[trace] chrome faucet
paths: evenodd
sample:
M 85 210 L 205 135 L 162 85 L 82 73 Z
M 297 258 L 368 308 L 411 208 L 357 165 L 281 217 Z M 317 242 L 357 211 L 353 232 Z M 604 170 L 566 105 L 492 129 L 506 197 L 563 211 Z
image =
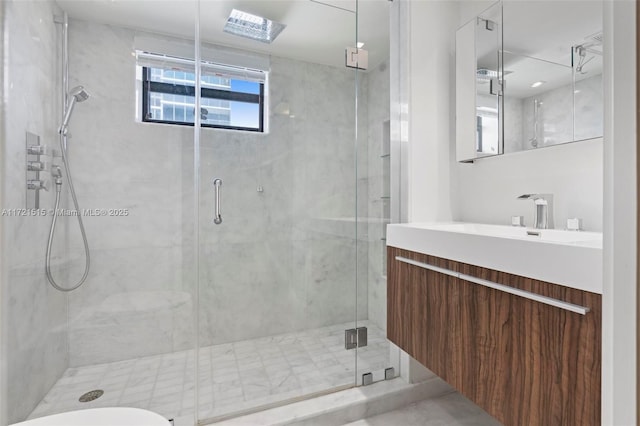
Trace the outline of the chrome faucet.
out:
M 525 194 L 518 197 L 521 200 L 533 200 L 535 206 L 534 217 L 534 228 L 541 229 L 553 229 L 553 194 Z

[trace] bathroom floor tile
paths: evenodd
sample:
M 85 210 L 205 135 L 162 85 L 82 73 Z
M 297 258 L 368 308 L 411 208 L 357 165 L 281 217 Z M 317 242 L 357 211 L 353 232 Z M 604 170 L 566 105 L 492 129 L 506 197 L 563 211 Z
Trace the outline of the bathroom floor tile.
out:
M 355 351 L 344 350 L 344 330 L 354 326 L 352 322 L 304 331 L 202 348 L 199 352 L 200 414 L 202 418 L 215 417 L 295 398 L 355 382 Z M 110 363 L 69 368 L 30 415 L 30 419 L 71 410 L 107 406 L 125 406 L 149 409 L 169 418 L 192 414 L 194 405 L 194 351 L 182 351 Z M 389 367 L 389 346 L 383 331 L 367 321 L 358 323 L 367 327 L 369 346 L 358 349 L 358 371 L 365 365 L 373 370 Z M 104 389 L 106 394 L 92 402 L 81 403 L 77 400 L 81 394 L 94 389 Z

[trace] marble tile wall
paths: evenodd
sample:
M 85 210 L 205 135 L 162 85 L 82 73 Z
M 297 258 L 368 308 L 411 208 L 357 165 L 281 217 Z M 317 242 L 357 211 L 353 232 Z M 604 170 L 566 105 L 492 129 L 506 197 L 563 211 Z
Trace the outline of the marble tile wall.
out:
M 539 100 L 538 148 L 562 143 L 599 137 L 603 136 L 603 99 L 602 74 L 576 81 L 575 86 L 567 85 L 543 93 L 537 96 L 521 99 L 505 98 L 505 152 L 515 152 L 534 148 L 531 143 L 534 133 L 534 109 L 533 104 L 535 99 Z
M 523 119 L 524 121 L 523 108 L 523 100 L 521 99 L 507 96 L 503 98 L 504 102 L 504 112 L 503 116 L 504 130 L 504 152 L 506 153 L 520 151 L 522 150 L 527 141 L 523 134 L 524 128 Z
M 534 103 L 537 98 L 539 102 L 538 113 L 537 147 L 541 147 L 573 141 L 573 89 L 571 85 L 566 85 L 522 100 L 523 128 L 523 149 L 530 149 L 534 148 L 533 144 L 529 142 L 536 134 L 534 130 L 535 117 L 534 110 Z
M 604 133 L 603 121 L 604 113 L 604 94 L 602 74 L 577 81 L 574 88 L 575 116 L 575 129 L 574 140 L 580 140 L 597 137 L 602 137 Z
M 89 99 L 76 106 L 70 127 L 69 150 L 79 202 L 84 209 L 126 209 L 126 216 L 93 216 L 84 218 L 92 259 L 92 268 L 86 284 L 69 295 L 69 337 L 70 365 L 74 367 L 186 349 L 193 346 L 193 297 L 195 281 L 183 281 L 183 228 L 193 224 L 193 214 L 185 214 L 182 189 L 193 185 L 193 161 L 182 161 L 193 143 L 193 128 L 136 122 L 136 83 L 133 30 L 72 19 L 69 24 L 70 86 L 83 85 L 90 95 Z M 81 240 L 73 228 L 68 241 L 73 256 L 82 257 Z
M 67 343 L 67 317 L 66 296 L 49 286 L 44 273 L 44 259 L 51 216 L 13 216 L 9 213 L 1 217 L 4 234 L 3 245 L 7 279 L 2 284 L 4 306 L 0 307 L 6 313 L 8 340 L 7 367 L 8 399 L 5 405 L 10 408 L 7 414 L 9 423 L 24 420 L 68 366 Z M 19 209 L 27 207 L 25 137 L 27 131 L 39 135 L 41 143 L 52 147 L 58 145 L 57 130 L 60 114 L 60 94 L 59 29 L 52 19 L 59 11 L 53 2 L 29 1 L 6 1 L 5 6 L 5 76 L 7 83 L 4 94 L 7 107 L 4 116 L 4 150 L 1 156 L 5 173 L 2 182 L 5 199 L 1 209 Z M 57 243 L 54 247 L 53 274 L 61 281 L 67 281 L 67 267 L 61 262 L 67 257 L 64 250 L 65 222 L 61 222 L 57 229 Z M 53 208 L 53 192 L 41 192 L 42 208 Z M 42 173 L 41 178 L 50 179 L 49 173 Z
M 270 77 L 270 128 L 268 134 L 237 133 L 207 129 L 201 132 L 203 190 L 201 194 L 201 305 L 209 308 L 201 310 L 202 344 L 217 344 L 356 320 L 354 308 L 357 298 L 359 318 L 367 318 L 367 288 L 366 284 L 367 246 L 366 227 L 359 227 L 357 244 L 355 239 L 354 202 L 356 193 L 354 165 L 355 77 L 354 71 L 280 58 L 272 57 Z M 212 224 L 213 198 L 211 183 L 214 178 L 222 178 L 222 226 Z M 358 190 L 366 190 L 366 137 L 358 141 L 359 157 Z M 357 260 L 361 283 L 356 294 L 354 266 Z M 362 212 L 366 206 L 366 194 L 357 202 Z M 366 81 L 359 75 L 362 91 L 366 90 Z
M 268 135 L 205 129 L 201 133 L 200 278 L 201 344 L 220 344 L 355 320 L 354 306 L 357 297 L 359 318 L 367 318 L 367 284 L 355 286 L 356 252 L 360 274 L 366 274 L 368 244 L 366 227 L 360 230 L 356 243 L 354 215 L 355 185 L 355 77 L 353 71 L 273 57 L 270 78 L 270 129 Z M 70 362 L 72 367 L 186 349 L 193 343 L 192 318 L 196 277 L 193 226 L 193 128 L 135 122 L 135 60 L 132 55 L 135 30 L 73 20 L 70 24 L 71 86 L 83 84 L 92 96 L 75 110 L 69 149 L 74 162 L 78 197 L 85 208 L 125 208 L 130 212 L 127 217 L 87 217 L 86 228 L 92 250 L 92 270 L 87 285 L 70 295 Z M 367 137 L 358 143 L 358 188 L 363 194 L 358 200 L 359 211 L 365 211 L 368 202 Z M 222 178 L 222 226 L 212 225 L 213 195 L 211 183 L 214 177 Z M 71 231 L 69 239 L 73 256 L 82 256 L 78 238 Z M 361 92 L 366 92 L 367 80 L 360 75 Z
M 368 114 L 367 120 L 368 126 L 367 136 L 369 145 L 368 156 L 369 193 L 368 217 L 372 219 L 368 223 L 369 233 L 368 267 L 368 319 L 382 329 L 386 331 L 386 270 L 385 266 L 386 258 L 386 244 L 382 239 L 386 237 L 385 230 L 385 225 L 388 221 L 390 200 L 381 198 L 390 195 L 389 176 L 390 157 L 381 157 L 389 152 L 390 147 L 385 144 L 383 133 L 389 129 L 384 125 L 385 121 L 390 119 L 390 78 L 388 62 L 384 62 L 367 73 L 369 86 L 367 110 Z

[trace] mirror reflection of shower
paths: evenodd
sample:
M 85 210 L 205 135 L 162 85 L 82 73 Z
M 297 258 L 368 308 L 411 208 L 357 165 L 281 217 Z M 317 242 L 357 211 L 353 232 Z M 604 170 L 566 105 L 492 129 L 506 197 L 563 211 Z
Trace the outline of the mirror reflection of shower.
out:
M 529 139 L 529 144 L 530 142 L 531 147 L 536 148 L 539 146 L 539 137 L 540 131 L 539 127 L 540 125 L 539 120 L 539 116 L 540 112 L 539 111 L 541 103 L 538 98 L 534 98 L 533 103 L 533 118 L 534 116 L 533 125 L 533 137 Z
M 588 73 L 583 68 L 597 56 L 595 55 L 602 57 L 602 51 L 597 49 L 602 47 L 602 33 L 600 32 L 586 38 L 590 41 L 574 46 L 574 50 L 577 56 L 577 64 L 575 64 L 575 69 L 577 73 L 584 74 Z
M 67 292 L 72 291 L 78 288 L 85 282 L 89 272 L 90 266 L 90 255 L 88 243 L 80 209 L 73 183 L 70 167 L 67 155 L 67 132 L 69 123 L 75 104 L 87 100 L 90 96 L 82 86 L 77 86 L 69 91 L 68 96 L 69 101 L 64 113 L 62 122 L 59 131 L 60 149 L 68 184 L 75 210 L 75 217 L 77 218 L 83 241 L 85 256 L 85 267 L 84 272 L 79 281 L 70 286 L 64 286 L 56 282 L 51 272 L 51 255 L 57 221 L 59 213 L 60 197 L 63 181 L 63 174 L 59 166 L 52 169 L 52 177 L 55 178 L 56 194 L 54 212 L 52 218 L 47 245 L 45 264 L 45 273 L 50 284 L 56 289 L 60 291 Z

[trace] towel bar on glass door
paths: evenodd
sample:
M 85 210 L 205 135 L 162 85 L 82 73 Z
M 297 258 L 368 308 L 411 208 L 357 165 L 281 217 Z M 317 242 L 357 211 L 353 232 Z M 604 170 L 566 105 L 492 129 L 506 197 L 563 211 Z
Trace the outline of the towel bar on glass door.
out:
M 222 180 L 218 178 L 217 178 L 213 180 L 213 183 L 215 191 L 215 212 L 214 221 L 213 219 L 214 224 L 218 225 L 222 223 L 222 219 L 220 211 L 220 187 L 222 184 Z

